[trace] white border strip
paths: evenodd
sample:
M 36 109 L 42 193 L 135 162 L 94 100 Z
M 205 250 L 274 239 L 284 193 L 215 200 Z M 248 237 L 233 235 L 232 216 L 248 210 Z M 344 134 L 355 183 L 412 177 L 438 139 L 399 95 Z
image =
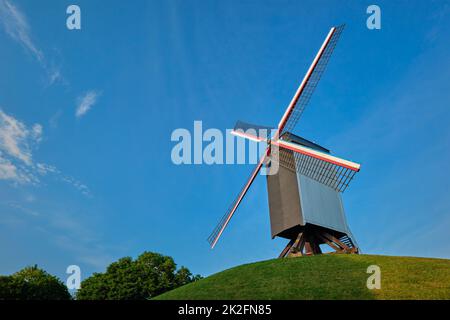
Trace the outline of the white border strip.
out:
M 243 130 L 232 130 L 231 133 L 233 135 L 248 139 L 257 142 L 262 142 L 267 140 L 264 138 L 249 134 L 245 133 Z
M 275 140 L 277 141 L 272 141 L 272 145 L 273 144 L 283 147 L 296 152 L 300 153 L 332 163 L 349 169 L 358 172 L 360 169 L 360 164 L 353 162 L 340 158 L 324 153 L 305 147 L 290 142 L 279 140 Z

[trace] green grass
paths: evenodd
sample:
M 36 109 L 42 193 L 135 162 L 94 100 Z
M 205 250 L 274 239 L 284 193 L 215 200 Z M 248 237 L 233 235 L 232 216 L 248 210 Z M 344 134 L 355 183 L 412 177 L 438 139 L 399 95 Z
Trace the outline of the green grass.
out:
M 315 256 L 281 259 L 276 259 L 238 266 L 213 275 L 201 280 L 170 291 L 155 298 L 163 300 L 228 299 L 400 299 L 450 299 L 450 260 L 421 258 L 366 255 L 321 255 Z M 369 290 L 366 285 L 367 279 L 370 275 L 366 272 L 369 265 L 378 265 L 381 269 L 381 289 Z

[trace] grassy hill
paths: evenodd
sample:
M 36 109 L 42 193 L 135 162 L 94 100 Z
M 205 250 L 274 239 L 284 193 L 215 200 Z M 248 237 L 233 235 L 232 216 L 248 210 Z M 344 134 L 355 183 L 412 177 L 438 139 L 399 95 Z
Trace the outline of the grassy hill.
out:
M 263 299 L 450 299 L 450 260 L 421 258 L 380 256 L 370 255 L 322 255 L 315 256 L 281 259 L 276 259 L 243 265 L 218 273 L 196 282 L 179 288 L 156 297 L 156 299 Z M 381 269 L 381 289 L 367 290 L 366 282 L 370 274 L 366 273 L 368 265 L 378 265 Z

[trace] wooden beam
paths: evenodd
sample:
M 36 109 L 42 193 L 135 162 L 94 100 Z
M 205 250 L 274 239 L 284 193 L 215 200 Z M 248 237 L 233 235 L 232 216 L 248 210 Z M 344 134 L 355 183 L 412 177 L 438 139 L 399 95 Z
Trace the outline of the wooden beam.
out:
M 303 253 L 303 250 L 305 246 L 305 237 L 303 236 L 299 244 L 298 249 L 300 253 Z
M 343 248 L 341 248 L 326 238 L 319 232 L 317 233 L 317 237 L 323 241 L 327 244 L 332 248 L 338 252 L 343 250 L 341 249 Z
M 347 252 L 351 252 L 352 250 L 351 248 L 346 245 L 338 239 L 330 234 L 326 232 L 323 232 L 323 236 L 324 236 L 335 243 L 343 249 L 343 250 Z
M 310 255 L 314 254 L 311 243 L 310 242 L 309 236 L 308 239 L 305 240 L 305 251 L 306 255 Z
M 294 240 L 290 240 L 286 246 L 280 254 L 278 258 L 282 258 L 286 256 L 286 255 L 289 251 L 294 243 Z
M 312 254 L 320 254 L 322 253 L 320 248 L 319 246 L 318 239 L 315 237 L 314 232 L 313 230 L 309 232 L 308 237 L 308 241 L 311 248 Z
M 280 252 L 279 258 L 294 256 L 313 255 L 322 254 L 322 250 L 320 246 L 321 243 L 325 243 L 333 249 L 334 249 L 336 253 L 358 253 L 358 248 L 348 245 L 331 234 L 321 229 L 309 229 L 303 231 L 299 233 L 295 239 L 291 239 L 281 253 Z
M 299 245 L 302 240 L 303 236 L 303 232 L 300 232 L 297 237 L 291 249 L 291 252 L 293 253 L 295 252 L 296 254 L 299 250 L 297 249 L 299 249 Z
M 322 251 L 319 244 L 317 243 L 319 242 L 314 241 L 313 244 L 313 250 L 315 254 L 322 254 Z

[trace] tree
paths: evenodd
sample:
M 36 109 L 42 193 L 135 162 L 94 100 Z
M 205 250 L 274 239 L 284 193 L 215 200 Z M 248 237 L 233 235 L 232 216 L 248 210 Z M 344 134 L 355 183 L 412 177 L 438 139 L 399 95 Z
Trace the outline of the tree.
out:
M 142 300 L 151 298 L 182 285 L 192 282 L 200 278 L 200 276 L 193 276 L 187 268 L 182 267 L 177 271 L 175 261 L 170 257 L 151 252 L 144 252 L 135 260 L 129 257 L 122 258 L 108 266 L 105 273 L 95 273 L 81 283 L 81 287 L 76 294 L 77 299 L 82 300 Z
M 20 291 L 21 293 L 20 287 L 16 281 L 10 276 L 0 276 L 0 300 L 15 300 L 20 299 Z
M 66 286 L 56 277 L 39 268 L 36 265 L 32 267 L 27 267 L 10 276 L 0 276 L 0 300 L 70 300 L 71 296 Z
M 191 282 L 201 279 L 201 277 L 202 276 L 198 275 L 193 276 L 191 272 L 186 268 L 185 267 L 181 267 L 177 272 L 175 275 L 175 282 L 177 286 L 182 286 Z

